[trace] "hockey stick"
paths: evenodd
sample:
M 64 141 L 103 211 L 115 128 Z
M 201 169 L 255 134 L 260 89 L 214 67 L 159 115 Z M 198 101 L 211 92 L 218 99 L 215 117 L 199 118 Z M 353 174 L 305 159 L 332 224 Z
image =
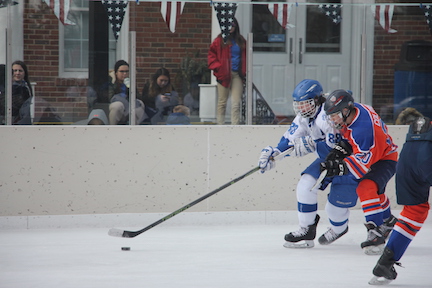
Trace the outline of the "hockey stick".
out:
M 259 165 L 244 174 L 236 178 L 203 196 L 188 204 L 184 206 L 164 217 L 144 228 L 140 230 L 136 231 L 130 231 L 114 228 L 113 228 L 108 231 L 108 235 L 116 237 L 131 238 L 135 237 L 148 230 L 175 216 L 176 215 L 188 209 L 206 199 L 220 191 L 238 182 L 248 176 L 251 175 L 260 169 Z M 293 151 L 292 147 L 280 154 L 273 158 L 275 161 L 283 158 Z

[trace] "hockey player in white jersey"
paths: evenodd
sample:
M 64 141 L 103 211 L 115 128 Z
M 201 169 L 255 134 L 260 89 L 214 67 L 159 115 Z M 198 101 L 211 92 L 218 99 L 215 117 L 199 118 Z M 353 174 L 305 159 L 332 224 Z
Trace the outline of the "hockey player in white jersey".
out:
M 291 248 L 313 248 L 316 235 L 316 230 L 320 217 L 317 213 L 318 207 L 318 191 L 325 189 L 332 179 L 327 177 L 320 186 L 313 188 L 320 174 L 320 164 L 328 157 L 345 157 L 351 153 L 349 144 L 341 140 L 340 132 L 329 124 L 323 105 L 325 101 L 322 85 L 316 80 L 305 79 L 298 84 L 293 93 L 293 104 L 296 116 L 289 128 L 285 133 L 276 147 L 268 146 L 263 149 L 258 162 L 262 173 L 275 167 L 275 162 L 272 158 L 291 147 L 295 147 L 290 156 L 301 157 L 310 153 L 316 153 L 317 159 L 313 162 L 303 171 L 296 190 L 298 209 L 299 230 L 286 234 L 284 247 Z M 342 176 L 333 181 L 325 208 L 330 221 L 330 228 L 317 240 L 321 245 L 328 245 L 348 232 L 349 208 L 356 205 L 357 198 L 356 191 L 357 183 L 353 176 Z M 332 150 L 335 146 L 339 149 Z M 330 150 L 334 151 L 329 154 Z

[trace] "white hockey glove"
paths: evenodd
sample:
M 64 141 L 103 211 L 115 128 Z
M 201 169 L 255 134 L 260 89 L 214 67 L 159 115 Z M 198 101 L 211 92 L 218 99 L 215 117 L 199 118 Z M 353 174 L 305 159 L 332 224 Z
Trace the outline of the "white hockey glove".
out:
M 281 153 L 278 148 L 273 148 L 272 146 L 268 146 L 263 149 L 262 149 L 258 164 L 261 169 L 260 172 L 263 173 L 272 169 L 276 166 L 276 164 L 273 158 Z
M 292 155 L 296 157 L 301 157 L 313 152 L 316 150 L 316 144 L 310 136 L 302 136 L 304 137 L 295 138 L 292 142 L 293 147 L 294 145 L 294 152 Z

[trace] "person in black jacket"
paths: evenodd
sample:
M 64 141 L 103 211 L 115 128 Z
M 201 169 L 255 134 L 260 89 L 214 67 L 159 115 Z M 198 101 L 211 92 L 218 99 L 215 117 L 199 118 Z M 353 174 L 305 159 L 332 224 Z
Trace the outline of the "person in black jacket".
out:
M 12 124 L 31 124 L 30 108 L 33 95 L 31 87 L 27 65 L 22 61 L 18 60 L 12 63 L 12 103 L 11 107 L 12 111 Z M 0 87 L 0 115 L 5 117 L 6 89 L 5 78 L 6 68 L 4 64 L 0 69 L 3 74 L 0 78 L 1 80 Z

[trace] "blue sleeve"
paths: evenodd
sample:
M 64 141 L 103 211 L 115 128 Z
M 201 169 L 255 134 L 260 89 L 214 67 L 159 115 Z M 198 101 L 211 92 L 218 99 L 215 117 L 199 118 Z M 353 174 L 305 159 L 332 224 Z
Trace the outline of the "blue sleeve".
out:
M 280 151 L 283 152 L 287 150 L 289 148 L 293 146 L 291 145 L 289 145 L 289 139 L 284 137 L 285 136 L 283 136 L 280 141 L 276 148 Z
M 325 141 L 320 141 L 316 143 L 316 150 L 318 154 L 321 159 L 325 159 L 327 155 L 332 149 L 331 147 L 327 145 Z

